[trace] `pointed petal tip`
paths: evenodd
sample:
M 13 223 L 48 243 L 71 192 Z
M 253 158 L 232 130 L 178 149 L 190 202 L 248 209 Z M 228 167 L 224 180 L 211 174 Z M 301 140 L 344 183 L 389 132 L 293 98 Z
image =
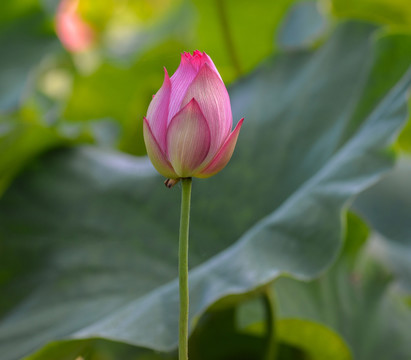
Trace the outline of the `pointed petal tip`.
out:
M 151 132 L 151 127 L 150 127 L 148 119 L 144 116 L 143 119 L 143 127 L 144 125 L 148 126 L 148 127 L 150 130 Z M 154 94 L 153 97 L 155 96 Z
M 207 63 L 209 62 L 204 62 L 204 63 L 201 68 L 200 70 L 200 72 L 202 68 L 205 67 L 206 67 L 207 70 L 211 70 L 212 72 L 211 66 Z
M 163 66 L 164 74 L 164 82 L 168 81 L 166 82 L 168 83 L 170 82 L 170 78 L 167 70 L 165 66 Z
M 198 111 L 202 113 L 201 110 L 201 109 L 196 99 L 193 97 L 188 103 L 185 107 L 189 107 L 191 108 L 195 107 L 197 108 L 196 110 L 196 112 L 198 108 Z
M 222 83 L 224 84 L 224 83 L 221 76 L 211 59 L 207 56 L 207 61 L 204 62 L 201 66 L 198 72 L 197 76 L 201 73 L 205 75 L 206 77 L 207 75 L 211 76 L 211 74 L 216 74 Z
M 207 178 L 212 176 L 216 174 L 222 170 L 227 165 L 231 158 L 235 148 L 240 130 L 243 124 L 244 118 L 242 118 L 237 124 L 234 130 L 230 134 L 227 138 L 223 145 L 208 165 L 204 168 L 198 173 L 192 176 L 200 178 Z
M 201 117 L 205 119 L 204 115 L 197 100 L 193 97 L 192 97 L 190 101 L 185 105 L 175 114 L 173 118 L 179 115 L 188 111 L 190 111 L 196 114 L 201 115 Z

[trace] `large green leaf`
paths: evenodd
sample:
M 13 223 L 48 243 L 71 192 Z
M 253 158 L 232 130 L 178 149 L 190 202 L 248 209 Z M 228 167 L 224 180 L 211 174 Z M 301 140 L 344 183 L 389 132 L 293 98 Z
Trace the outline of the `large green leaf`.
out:
M 363 193 L 354 204 L 355 209 L 365 217 L 379 234 L 375 240 L 375 244 L 374 251 L 383 262 L 395 272 L 398 281 L 402 288 L 409 294 L 411 294 L 411 194 L 410 190 L 411 168 L 411 161 L 409 157 L 402 157 L 393 171 L 380 182 Z
M 386 89 L 383 99 L 370 97 L 368 84 L 380 60 L 374 55 L 381 42 L 373 37 L 375 27 L 351 22 L 339 27 L 330 41 L 315 52 L 304 51 L 281 55 L 270 60 L 230 90 L 235 117 L 246 116 L 246 121 L 232 162 L 222 173 L 206 181 L 196 181 L 194 187 L 190 257 L 191 327 L 210 304 L 227 295 L 252 291 L 284 273 L 303 279 L 312 279 L 330 265 L 338 254 L 341 241 L 341 210 L 353 196 L 374 182 L 392 166 L 393 156 L 387 149 L 406 118 L 406 93 L 411 81 L 409 70 L 400 82 L 391 77 L 376 86 Z M 175 349 L 177 342 L 178 296 L 176 276 L 179 192 L 166 190 L 147 160 L 90 148 L 56 152 L 35 163 L 13 184 L 0 203 L 0 239 L 2 251 L 0 256 L 1 296 L 0 350 L 5 360 L 19 358 L 55 339 L 100 337 L 164 351 Z M 368 103 L 361 119 L 354 115 L 357 108 L 363 108 L 363 100 Z M 395 67 L 399 60 L 393 55 L 391 65 Z M 401 41 L 395 36 L 390 39 L 394 42 Z M 47 351 L 40 358 L 47 359 Z
M 288 278 L 279 278 L 275 285 L 280 318 L 292 318 L 307 319 L 321 323 L 333 329 L 343 337 L 351 348 L 355 360 L 376 360 L 395 359 L 404 360 L 409 359 L 411 352 L 411 344 L 409 340 L 409 331 L 411 327 L 411 312 L 401 300 L 392 287 L 392 275 L 375 259 L 372 249 L 374 245 L 373 241 L 364 244 L 367 234 L 365 226 L 353 216 L 349 217 L 348 235 L 344 250 L 337 262 L 328 272 L 317 280 L 307 283 Z

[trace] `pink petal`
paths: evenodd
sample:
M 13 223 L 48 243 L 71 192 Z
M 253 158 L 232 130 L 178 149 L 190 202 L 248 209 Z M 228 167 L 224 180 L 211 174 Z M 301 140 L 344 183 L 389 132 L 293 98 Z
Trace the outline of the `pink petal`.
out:
M 229 135 L 224 144 L 209 164 L 203 169 L 198 173 L 197 172 L 194 176 L 201 178 L 206 178 L 214 175 L 223 169 L 227 164 L 231 158 L 234 150 L 241 127 L 243 123 L 244 117 L 238 123 L 233 132 Z
M 182 102 L 182 106 L 186 105 L 193 98 L 197 101 L 203 114 L 207 121 L 210 130 L 211 140 L 209 158 L 213 157 L 229 134 L 232 127 L 232 117 L 230 101 L 228 93 L 224 84 L 218 75 L 211 68 L 206 62 L 188 89 Z
M 145 117 L 143 123 L 143 128 L 144 140 L 146 145 L 147 153 L 153 165 L 160 174 L 168 178 L 178 178 L 177 174 L 176 174 L 171 165 L 162 151 L 156 139 L 153 134 L 152 130 L 148 121 Z
M 202 163 L 208 153 L 210 145 L 210 132 L 206 121 L 196 101 L 193 98 L 181 111 L 175 115 L 170 124 L 167 131 L 167 141 L 168 157 L 172 165 L 179 177 L 190 177 L 194 172 Z
M 171 120 L 175 115 L 182 108 L 181 104 L 184 97 L 186 93 L 188 88 L 194 79 L 196 77 L 197 73 L 191 64 L 185 53 L 181 54 L 181 60 L 180 64 L 178 68 L 171 78 L 172 94 L 170 98 L 169 110 L 168 119 L 168 124 L 170 124 Z
M 165 73 L 163 85 L 157 93 L 153 98 L 149 106 L 147 114 L 147 118 L 151 128 L 154 136 L 160 146 L 161 149 L 165 154 L 166 150 L 166 139 L 167 119 L 168 115 L 169 105 L 171 90 L 171 82 L 166 69 L 164 68 Z
M 213 71 L 218 75 L 221 80 L 223 80 L 222 79 L 215 65 L 209 56 L 204 52 L 203 51 L 204 61 L 204 62 L 208 64 Z

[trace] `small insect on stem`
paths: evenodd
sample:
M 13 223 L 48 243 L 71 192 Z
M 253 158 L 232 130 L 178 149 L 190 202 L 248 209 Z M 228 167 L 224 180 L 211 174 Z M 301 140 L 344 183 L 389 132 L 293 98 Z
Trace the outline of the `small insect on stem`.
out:
M 179 179 L 166 179 L 164 183 L 166 187 L 170 189 L 171 188 L 175 185 L 181 180 Z

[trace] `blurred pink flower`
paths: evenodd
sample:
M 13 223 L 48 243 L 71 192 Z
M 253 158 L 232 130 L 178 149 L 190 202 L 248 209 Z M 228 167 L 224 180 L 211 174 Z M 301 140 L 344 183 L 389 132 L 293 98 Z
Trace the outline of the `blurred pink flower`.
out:
M 73 52 L 81 52 L 90 48 L 94 41 L 95 35 L 93 30 L 80 16 L 77 11 L 79 0 L 62 0 L 59 5 L 56 16 L 56 29 L 59 39 L 67 50 Z
M 165 78 L 162 86 L 151 102 L 144 123 L 144 138 L 149 158 L 159 173 L 168 178 L 175 179 L 190 177 L 206 178 L 216 174 L 224 168 L 232 156 L 243 120 L 239 121 L 235 129 L 231 133 L 232 125 L 232 114 L 229 96 L 221 77 L 210 57 L 206 53 L 196 50 L 193 54 L 183 53 L 181 57 L 181 62 L 177 70 L 170 79 L 165 68 Z

